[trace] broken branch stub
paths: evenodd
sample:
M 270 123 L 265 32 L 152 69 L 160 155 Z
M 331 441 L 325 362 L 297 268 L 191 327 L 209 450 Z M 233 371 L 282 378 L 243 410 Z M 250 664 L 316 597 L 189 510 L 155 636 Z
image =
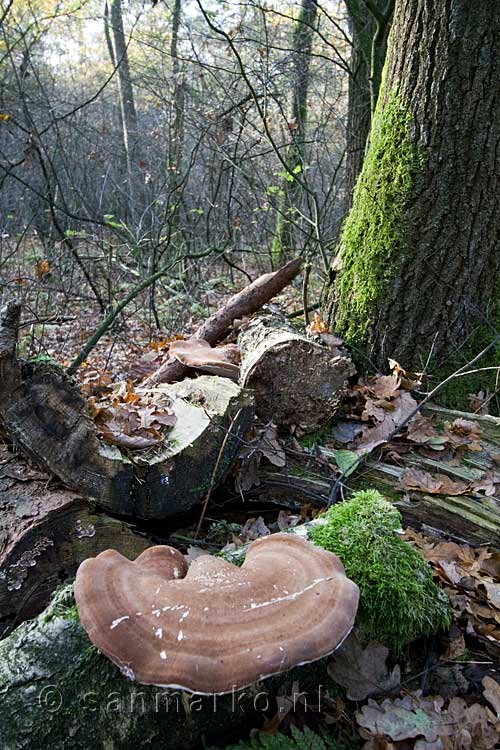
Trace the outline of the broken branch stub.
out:
M 301 538 L 286 534 L 276 534 L 256 541 L 249 546 L 244 564 L 239 568 L 219 558 L 202 556 L 195 559 L 183 580 L 173 580 L 168 562 L 176 551 L 166 547 L 148 550 L 132 563 L 111 549 L 82 564 L 76 574 L 75 595 L 80 619 L 92 642 L 128 676 L 143 684 L 182 688 L 193 693 L 222 694 L 331 654 L 352 629 L 358 605 L 358 587 L 345 576 L 342 564 L 336 556 L 318 548 Z M 154 554 L 154 565 L 149 564 Z
M 302 260 L 298 258 L 290 261 L 281 268 L 274 272 L 262 275 L 238 293 L 231 297 L 228 302 L 206 321 L 191 338 L 203 339 L 213 346 L 227 336 L 234 321 L 253 314 L 259 310 L 275 296 L 281 292 L 298 274 Z M 174 382 L 182 379 L 189 370 L 179 360 L 169 356 L 159 369 L 145 380 L 145 385 Z

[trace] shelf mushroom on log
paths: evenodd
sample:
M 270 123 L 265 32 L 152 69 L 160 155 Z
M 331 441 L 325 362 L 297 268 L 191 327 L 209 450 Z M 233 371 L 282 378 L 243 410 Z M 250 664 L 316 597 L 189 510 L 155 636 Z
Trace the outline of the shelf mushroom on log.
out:
M 326 659 L 319 658 L 336 648 L 352 627 L 357 608 L 358 588 L 345 577 L 341 563 L 334 556 L 293 535 L 281 534 L 254 542 L 248 550 L 248 562 L 240 569 L 216 558 L 197 558 L 184 579 L 175 579 L 186 571 L 181 554 L 171 548 L 150 548 L 133 563 L 108 552 L 83 565 L 76 585 L 80 614 L 89 629 L 96 623 L 95 642 L 108 643 L 115 663 L 128 658 L 121 648 L 144 649 L 144 655 L 130 664 L 120 664 L 127 675 L 153 674 L 157 663 L 166 671 L 158 678 L 169 683 L 178 679 L 181 687 L 229 691 L 229 695 L 189 695 L 179 690 L 140 685 L 124 677 L 114 664 L 93 647 L 78 617 L 70 586 L 58 592 L 46 610 L 36 620 L 24 623 L 0 643 L 0 745 L 3 750 L 43 750 L 47 747 L 76 750 L 107 746 L 130 750 L 140 747 L 175 747 L 197 750 L 200 744 L 234 740 L 245 729 L 257 726 L 274 696 L 287 696 L 317 704 L 326 678 Z M 126 611 L 113 609 L 133 602 L 123 587 L 131 582 L 146 606 L 133 612 L 145 612 L 130 623 Z M 267 671 L 280 674 L 241 690 L 231 687 L 264 676 Z M 186 616 L 186 597 L 200 598 Z M 152 610 L 151 594 L 162 605 Z M 105 580 L 91 577 L 105 570 Z M 138 640 L 125 643 L 132 633 Z M 198 647 L 208 648 L 200 658 Z M 213 668 L 213 685 L 207 670 Z M 319 659 L 303 666 L 292 665 Z
M 330 419 L 335 412 L 348 379 L 356 372 L 352 361 L 345 351 L 339 348 L 332 349 L 316 340 L 297 331 L 284 316 L 273 314 L 255 319 L 239 336 L 238 343 L 242 355 L 240 383 L 254 391 L 257 415 L 284 428 L 296 427 L 300 433 L 313 432 Z
M 96 424 L 90 419 L 87 402 L 70 378 L 56 364 L 22 361 L 15 356 L 20 314 L 20 304 L 11 302 L 0 315 L 0 419 L 8 436 L 39 464 L 53 473 L 68 487 L 94 499 L 103 508 L 116 514 L 141 518 L 161 518 L 188 510 L 204 499 L 208 490 L 224 477 L 237 453 L 241 439 L 253 418 L 253 403 L 251 394 L 226 378 L 206 375 L 169 386 L 161 384 L 155 390 L 167 399 L 176 419 L 164 442 L 152 448 L 128 452 L 100 438 Z
M 180 565 L 171 563 L 180 554 L 168 547 L 150 548 L 133 563 L 111 549 L 83 562 L 77 573 L 75 595 L 80 619 L 92 642 L 128 676 L 143 684 L 182 688 L 193 693 L 224 694 L 305 663 L 317 660 L 333 652 L 352 629 L 358 603 L 358 587 L 345 576 L 342 564 L 338 558 L 300 538 L 285 534 L 276 534 L 251 543 L 242 568 L 220 559 L 206 555 L 196 558 L 184 578 L 180 579 Z
M 240 356 L 237 347 L 233 344 L 217 347 L 213 347 L 203 339 L 193 338 L 171 342 L 169 349 L 169 356 L 177 360 L 187 368 L 225 377 L 235 380 L 239 379 L 239 366 L 236 360 Z

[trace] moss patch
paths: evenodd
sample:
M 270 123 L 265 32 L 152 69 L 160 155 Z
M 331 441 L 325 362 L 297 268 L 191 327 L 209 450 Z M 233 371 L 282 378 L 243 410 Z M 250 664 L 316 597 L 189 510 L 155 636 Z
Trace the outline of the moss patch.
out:
M 359 347 L 366 343 L 377 305 L 381 301 L 400 264 L 405 244 L 403 233 L 403 218 L 405 205 L 414 185 L 415 177 L 423 162 L 423 156 L 409 138 L 410 110 L 394 89 L 385 100 L 381 95 L 373 120 L 369 145 L 362 171 L 355 188 L 352 208 L 345 222 L 341 237 L 342 270 L 336 286 L 335 325 L 349 343 Z
M 447 628 L 451 620 L 451 612 L 446 594 L 434 583 L 430 566 L 414 549 L 396 534 L 402 523 L 399 511 L 375 490 L 363 490 L 354 494 L 351 499 L 330 508 L 326 516 L 326 524 L 313 528 L 311 532 L 312 541 L 325 549 L 333 552 L 341 558 L 348 576 L 360 587 L 360 601 L 357 622 L 367 636 L 383 642 L 398 652 L 408 643 L 422 636 L 434 634 Z

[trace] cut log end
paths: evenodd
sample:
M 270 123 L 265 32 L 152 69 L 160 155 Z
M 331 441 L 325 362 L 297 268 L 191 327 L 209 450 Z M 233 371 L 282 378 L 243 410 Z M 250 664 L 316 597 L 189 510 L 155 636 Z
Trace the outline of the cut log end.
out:
M 291 325 L 278 318 L 271 317 L 256 320 L 240 335 L 239 344 L 242 351 L 241 383 L 254 391 L 257 415 L 267 421 L 272 421 L 282 428 L 295 428 L 299 434 L 313 432 L 322 426 L 335 414 L 349 377 L 356 373 L 351 358 L 338 351 L 334 351 L 295 331 Z

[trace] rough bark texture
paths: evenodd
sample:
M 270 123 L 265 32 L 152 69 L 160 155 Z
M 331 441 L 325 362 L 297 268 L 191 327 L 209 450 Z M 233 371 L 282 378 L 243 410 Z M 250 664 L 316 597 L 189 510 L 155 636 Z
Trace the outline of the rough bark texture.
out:
M 286 161 L 289 171 L 282 183 L 283 199 L 279 208 L 275 237 L 273 241 L 273 257 L 279 259 L 283 252 L 295 247 L 294 236 L 298 234 L 294 230 L 297 223 L 302 224 L 300 217 L 296 215 L 296 211 L 300 206 L 303 189 L 301 185 L 295 178 L 295 174 L 302 175 L 306 153 L 306 145 L 305 140 L 307 123 L 310 58 L 315 29 L 318 7 L 317 0 L 302 0 L 300 12 L 294 28 L 292 45 L 293 51 L 293 86 L 290 128 L 292 141 L 287 150 Z
M 238 341 L 242 356 L 240 381 L 255 393 L 256 412 L 262 419 L 273 422 L 280 427 L 297 427 L 300 433 L 313 432 L 332 417 L 337 407 L 348 379 L 356 371 L 350 358 L 301 334 L 283 318 L 274 315 L 255 319 L 240 335 Z
M 161 518 L 187 510 L 203 499 L 208 491 L 224 477 L 237 453 L 240 441 L 250 424 L 253 416 L 253 401 L 250 394 L 225 378 L 206 376 L 170 386 L 158 386 L 168 392 L 177 421 L 166 437 L 164 444 L 154 450 L 134 451 L 127 455 L 114 445 L 109 445 L 98 438 L 96 426 L 88 416 L 86 403 L 78 390 L 60 368 L 54 365 L 24 363 L 16 358 L 15 351 L 20 310 L 19 304 L 12 303 L 4 310 L 0 333 L 0 416 L 6 433 L 36 461 L 59 477 L 66 486 L 95 499 L 100 506 L 117 514 L 142 518 Z
M 352 39 L 352 49 L 350 62 L 351 72 L 349 77 L 345 175 L 345 213 L 351 208 L 354 188 L 362 168 L 370 127 L 372 113 L 375 108 L 379 93 L 383 68 L 386 56 L 388 37 L 394 4 L 394 0 L 372 0 L 368 4 L 363 0 L 346 0 Z
M 345 193 L 344 210 L 346 215 L 351 208 L 354 188 L 362 168 L 367 140 L 370 128 L 371 116 L 369 74 L 369 66 L 361 50 L 358 34 L 354 25 L 352 25 L 352 48 L 350 64 L 351 68 L 348 85 L 348 104 L 346 138 L 345 177 L 344 189 Z
M 399 0 L 396 4 L 385 77 L 373 121 L 367 157 L 355 193 L 353 207 L 344 227 L 341 245 L 342 271 L 325 293 L 325 316 L 349 341 L 366 350 L 372 361 L 382 368 L 388 355 L 419 369 L 433 347 L 435 361 L 442 363 L 448 353 L 461 346 L 492 311 L 500 266 L 499 236 L 500 104 L 496 86 L 500 75 L 500 12 L 494 0 L 477 3 L 459 0 L 436 3 L 431 0 Z
M 117 76 L 120 112 L 120 122 L 122 129 L 123 146 L 127 168 L 128 208 L 130 215 L 134 216 L 138 208 L 134 203 L 140 196 L 141 189 L 137 150 L 138 146 L 138 137 L 137 116 L 128 56 L 128 44 L 124 29 L 122 7 L 122 0 L 110 0 L 111 11 L 110 15 L 111 23 L 111 34 L 113 51 L 112 62 L 117 68 Z
M 274 695 L 291 695 L 299 702 L 301 692 L 307 701 L 307 709 L 321 701 L 321 691 L 326 679 L 326 660 L 295 669 L 239 692 L 222 696 L 190 696 L 185 693 L 140 685 L 125 678 L 118 669 L 93 647 L 78 620 L 71 589 L 67 587 L 56 595 L 47 609 L 35 620 L 22 625 L 0 644 L 0 745 L 3 750 L 45 750 L 50 747 L 59 750 L 135 750 L 146 747 L 152 750 L 195 750 L 216 743 L 222 746 L 262 723 L 264 710 L 275 715 Z
M 29 465 L 5 446 L 0 445 L 0 639 L 19 623 L 39 613 L 47 604 L 53 591 L 62 581 L 75 574 L 80 562 L 108 548 L 116 549 L 126 556 L 134 558 L 150 545 L 148 541 L 134 532 L 128 524 L 98 513 L 83 496 L 56 486 L 48 475 Z

